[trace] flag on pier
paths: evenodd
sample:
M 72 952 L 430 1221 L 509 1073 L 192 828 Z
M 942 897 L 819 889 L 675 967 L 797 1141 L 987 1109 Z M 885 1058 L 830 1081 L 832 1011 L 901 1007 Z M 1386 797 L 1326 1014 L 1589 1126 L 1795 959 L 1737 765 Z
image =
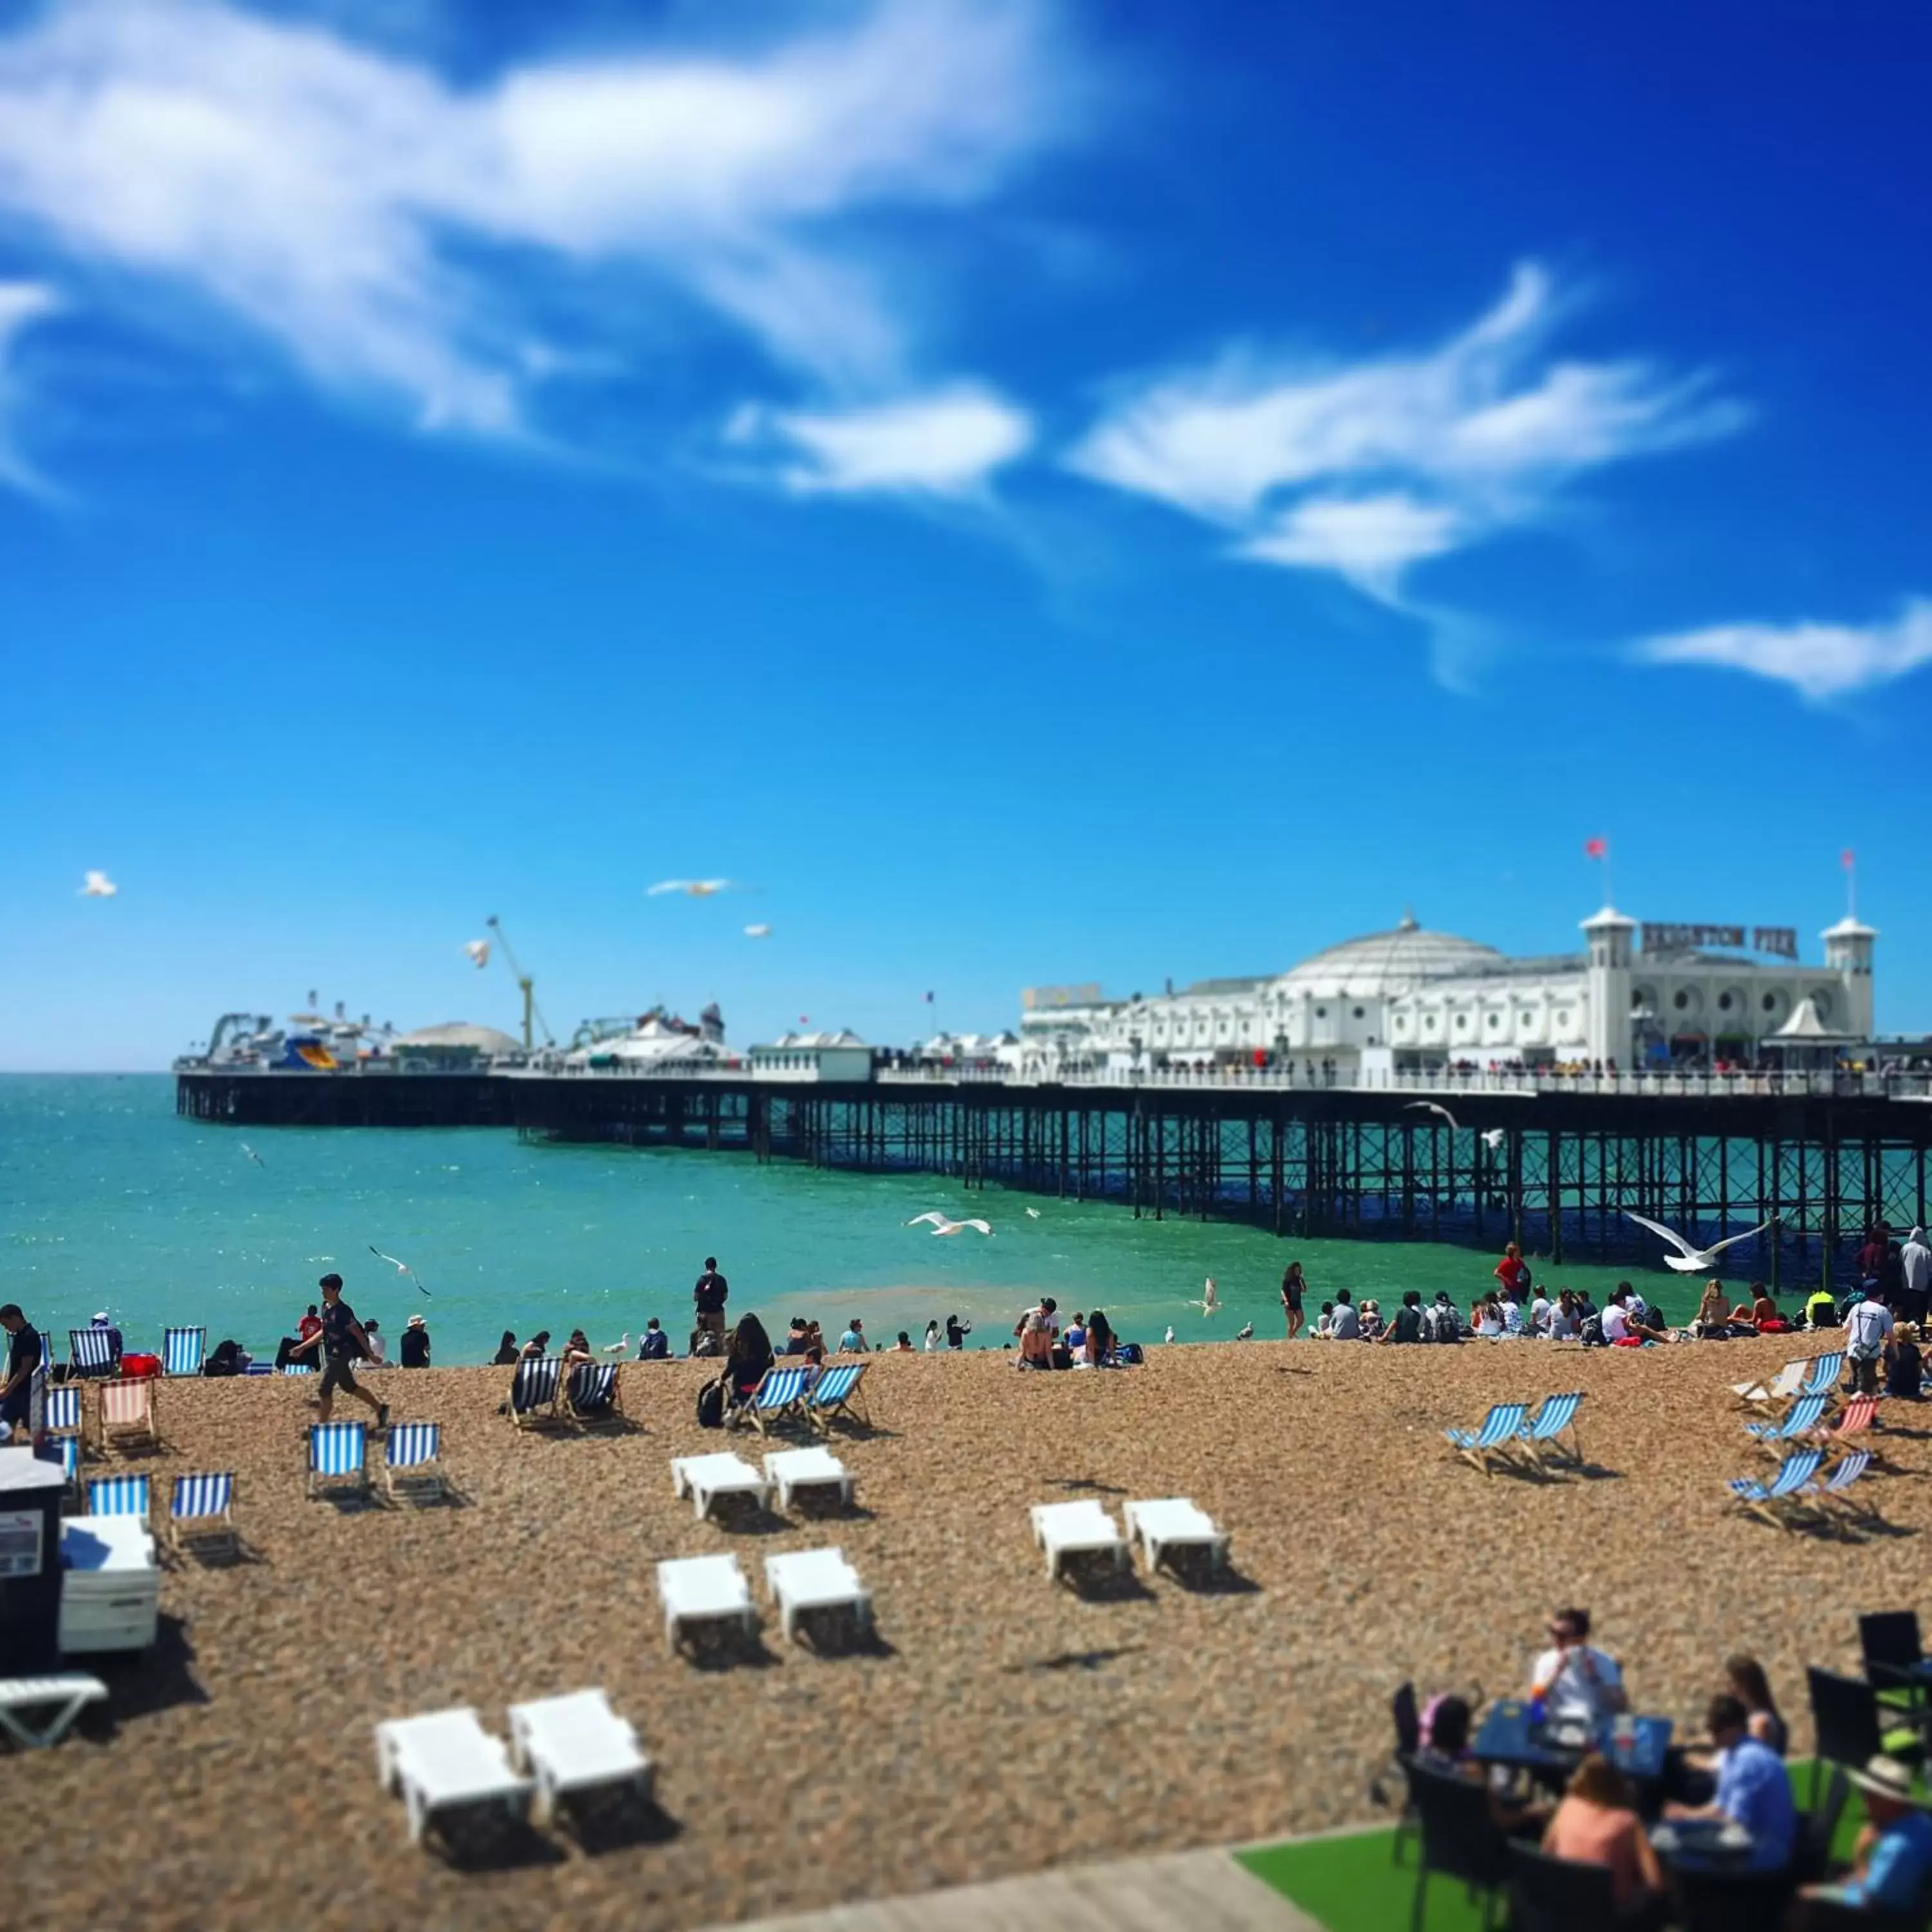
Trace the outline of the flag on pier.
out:
M 1593 836 L 1586 839 L 1584 848 L 1586 858 L 1595 860 L 1604 860 L 1608 857 L 1608 842 L 1606 838 L 1600 836 Z

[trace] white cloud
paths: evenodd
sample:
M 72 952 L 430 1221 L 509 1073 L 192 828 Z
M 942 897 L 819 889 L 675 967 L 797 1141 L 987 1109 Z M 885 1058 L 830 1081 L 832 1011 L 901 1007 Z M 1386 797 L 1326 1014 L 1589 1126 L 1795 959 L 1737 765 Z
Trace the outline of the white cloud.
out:
M 1588 469 L 1730 434 L 1746 419 L 1741 406 L 1712 396 L 1705 378 L 1672 378 L 1647 361 L 1555 361 L 1547 344 L 1565 306 L 1546 270 L 1524 264 L 1496 308 L 1433 351 L 1342 365 L 1292 364 L 1242 350 L 1153 382 L 1128 395 L 1091 430 L 1069 460 L 1093 479 L 1157 500 L 1238 533 L 1237 554 L 1291 566 L 1334 571 L 1393 602 L 1410 567 L 1542 517 L 1569 481 Z
M 801 494 L 906 493 L 963 499 L 979 494 L 994 470 L 1020 456 L 1030 446 L 1034 432 L 1029 416 L 995 394 L 974 386 L 959 386 L 878 405 L 843 410 L 779 412 L 751 406 L 736 412 L 727 429 L 728 440 L 788 452 L 776 473 L 784 487 Z
M 0 484 L 36 494 L 51 494 L 50 488 L 18 448 L 16 436 L 19 385 L 12 370 L 14 341 L 22 331 L 58 308 L 58 300 L 51 289 L 37 283 L 0 282 Z
M 1635 647 L 1635 656 L 1648 663 L 1721 666 L 1786 683 L 1814 702 L 1887 683 L 1932 662 L 1932 599 L 1908 599 L 1894 621 L 1862 626 L 1806 621 L 1784 626 L 1738 622 L 1645 640 Z
M 895 290 L 852 229 L 868 211 L 964 203 L 991 194 L 1065 122 L 1066 96 L 1051 56 L 1044 0 L 875 0 L 778 44 L 730 56 L 662 52 L 525 67 L 461 88 L 419 61 L 352 44 L 322 28 L 254 16 L 211 0 L 58 0 L 32 25 L 0 42 L 0 215 L 22 218 L 71 257 L 184 286 L 277 344 L 315 380 L 334 388 L 406 398 L 424 421 L 490 434 L 518 427 L 533 328 L 523 310 L 532 290 L 587 268 L 644 270 L 746 331 L 771 355 L 835 386 L 902 380 L 904 346 Z M 565 354 L 608 346 L 594 341 L 556 345 Z

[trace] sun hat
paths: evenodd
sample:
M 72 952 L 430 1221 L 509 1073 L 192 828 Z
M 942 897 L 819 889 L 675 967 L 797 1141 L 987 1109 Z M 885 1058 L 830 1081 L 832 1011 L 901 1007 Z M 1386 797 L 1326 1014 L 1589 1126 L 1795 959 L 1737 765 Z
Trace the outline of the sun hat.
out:
M 424 1319 L 419 1313 L 410 1317 L 406 1325 L 412 1328 L 424 1328 L 426 1324 Z
M 1913 1790 L 1910 1768 L 1896 1759 L 1880 1754 L 1868 1759 L 1862 1768 L 1846 1768 L 1849 1778 L 1863 1790 L 1903 1803 L 1924 1807 L 1927 1800 Z
M 105 1309 L 96 1312 L 92 1318 L 95 1323 L 107 1323 L 111 1318 L 109 1312 Z

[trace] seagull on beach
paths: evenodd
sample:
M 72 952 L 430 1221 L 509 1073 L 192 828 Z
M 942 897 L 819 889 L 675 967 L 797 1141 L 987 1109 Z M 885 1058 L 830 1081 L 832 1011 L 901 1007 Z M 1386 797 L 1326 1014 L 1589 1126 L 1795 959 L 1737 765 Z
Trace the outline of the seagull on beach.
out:
M 612 1355 L 623 1355 L 628 1352 L 631 1340 L 629 1332 L 626 1330 L 619 1343 L 604 1346 L 601 1352 Z
M 1204 1316 L 1210 1316 L 1220 1312 L 1222 1305 L 1220 1300 L 1216 1284 L 1212 1276 L 1205 1277 L 1203 1298 L 1199 1299 L 1190 1298 L 1188 1306 L 1200 1307 Z
M 1250 1320 L 1238 1330 L 1234 1339 L 1238 1340 L 1245 1340 L 1253 1338 L 1253 1323 Z
M 956 1236 L 967 1228 L 974 1229 L 983 1235 L 992 1236 L 994 1231 L 984 1219 L 970 1218 L 955 1221 L 937 1210 L 929 1210 L 903 1223 L 906 1227 L 931 1223 L 935 1237 Z
M 250 1145 L 246 1143 L 241 1143 L 241 1150 L 247 1157 L 259 1166 L 266 1167 L 260 1156 Z
M 399 1274 L 410 1278 L 426 1298 L 433 1298 L 410 1264 L 376 1248 L 374 1244 L 370 1244 L 370 1252 L 397 1269 Z
M 88 868 L 85 873 L 83 885 L 79 889 L 79 896 L 104 898 L 117 896 L 118 887 L 104 871 Z
M 1460 1125 L 1450 1110 L 1438 1103 L 1428 1101 L 1417 1101 L 1406 1104 L 1405 1110 L 1424 1110 L 1437 1114 L 1448 1123 L 1452 1131 L 1460 1131 Z M 1481 1131 L 1479 1137 L 1492 1152 L 1501 1150 L 1507 1138 L 1507 1130 L 1502 1127 Z
M 1625 1216 L 1661 1238 L 1679 1252 L 1662 1256 L 1665 1266 L 1680 1274 L 1710 1272 L 1714 1269 L 1717 1256 L 1731 1246 L 1754 1238 L 1772 1225 L 1768 1220 L 1746 1233 L 1720 1241 L 1706 1249 L 1699 1250 L 1678 1233 L 1648 1218 L 1626 1209 Z
M 1175 1341 L 1175 1330 L 1171 1324 L 1166 1327 L 1163 1340 L 1166 1342 L 1171 1344 Z
M 737 882 L 728 879 L 706 880 L 667 880 L 660 881 L 647 888 L 646 896 L 678 894 L 698 898 L 712 896 L 722 892 L 742 890 Z

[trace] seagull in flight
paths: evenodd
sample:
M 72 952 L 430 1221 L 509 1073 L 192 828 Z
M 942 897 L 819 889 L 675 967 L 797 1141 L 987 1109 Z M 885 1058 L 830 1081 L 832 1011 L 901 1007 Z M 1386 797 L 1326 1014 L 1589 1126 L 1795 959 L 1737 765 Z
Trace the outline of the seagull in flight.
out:
M 433 1298 L 410 1264 L 376 1248 L 374 1244 L 370 1244 L 370 1252 L 397 1269 L 399 1274 L 409 1278 L 426 1298 Z
M 1452 1131 L 1460 1130 L 1460 1124 L 1448 1108 L 1438 1103 L 1428 1101 L 1418 1101 L 1406 1104 L 1406 1110 L 1424 1110 L 1437 1114 L 1448 1123 Z M 1502 1128 L 1495 1128 L 1480 1132 L 1480 1138 L 1492 1152 L 1500 1150 L 1507 1138 L 1507 1130 Z
M 463 949 L 465 954 L 480 970 L 487 967 L 490 953 L 490 944 L 487 939 L 476 939 L 466 943 Z
M 241 1150 L 245 1156 L 259 1166 L 266 1167 L 260 1156 L 250 1145 L 246 1143 L 241 1143 Z
M 659 881 L 647 889 L 647 897 L 679 893 L 695 898 L 709 897 L 722 892 L 742 890 L 738 883 L 728 879 L 706 880 L 668 880 Z
M 1027 1207 L 1024 1210 L 1028 1218 L 1036 1219 L 1041 1218 L 1041 1210 L 1032 1207 Z
M 83 885 L 79 889 L 80 896 L 104 898 L 113 897 L 118 894 L 118 887 L 105 872 L 89 868 L 85 872 Z
M 1254 1332 L 1252 1322 L 1250 1321 L 1238 1330 L 1234 1339 L 1240 1341 L 1252 1339 Z
M 1220 1312 L 1222 1308 L 1216 1282 L 1212 1276 L 1205 1277 L 1203 1298 L 1198 1299 L 1190 1298 L 1187 1306 L 1200 1307 L 1204 1316 L 1210 1316 Z
M 1768 1220 L 1746 1233 L 1723 1240 L 1706 1249 L 1699 1250 L 1678 1233 L 1653 1220 L 1626 1210 L 1624 1214 L 1630 1219 L 1661 1238 L 1678 1252 L 1661 1257 L 1667 1268 L 1680 1274 L 1710 1272 L 1714 1269 L 1717 1257 L 1727 1248 L 1754 1238 L 1772 1225 Z
M 618 1343 L 604 1346 L 601 1352 L 609 1355 L 622 1355 L 627 1353 L 632 1340 L 627 1329 Z
M 755 940 L 765 940 L 771 936 L 772 928 L 769 923 L 748 924 L 744 928 L 745 937 Z
M 931 1223 L 934 1237 L 956 1236 L 968 1228 L 974 1229 L 983 1235 L 992 1236 L 994 1232 L 988 1222 L 980 1218 L 954 1220 L 937 1210 L 929 1210 L 903 1223 L 905 1227 Z

